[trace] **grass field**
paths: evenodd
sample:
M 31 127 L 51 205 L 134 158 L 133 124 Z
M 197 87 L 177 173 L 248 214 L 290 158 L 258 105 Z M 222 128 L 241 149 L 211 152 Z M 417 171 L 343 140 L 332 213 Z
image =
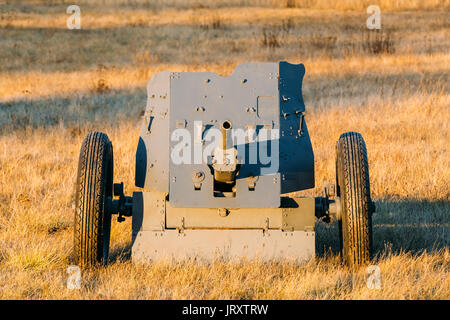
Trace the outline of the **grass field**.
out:
M 0 1 L 0 299 L 276 299 L 450 299 L 450 87 L 450 0 L 401 1 L 311 0 L 307 1 L 219 0 L 207 2 L 180 0 L 150 2 L 142 0 L 75 1 L 81 8 L 82 30 L 67 30 L 66 25 L 68 2 L 62 1 Z M 134 157 L 137 144 L 141 117 L 146 101 L 145 85 L 151 75 L 161 70 L 182 71 L 213 71 L 227 76 L 242 61 L 279 61 L 305 64 L 304 95 L 307 112 L 306 118 L 315 153 L 316 188 L 300 195 L 321 195 L 324 184 L 334 180 L 334 145 L 341 132 L 353 130 L 362 133 L 368 147 L 372 194 L 378 211 L 373 215 L 375 260 L 381 271 L 381 290 L 371 290 L 366 287 L 366 269 L 350 270 L 341 264 L 338 255 L 338 234 L 336 224 L 316 223 L 317 257 L 305 264 L 242 262 L 132 264 L 130 260 L 131 220 L 120 224 L 113 220 L 110 264 L 106 268 L 84 271 L 81 291 L 66 289 L 67 269 L 72 246 L 73 228 L 74 186 L 79 149 L 84 136 L 93 129 L 106 132 L 114 144 L 116 181 L 124 181 L 127 195 L 134 190 Z M 371 3 L 381 6 L 382 28 L 379 32 L 366 30 L 366 9 Z

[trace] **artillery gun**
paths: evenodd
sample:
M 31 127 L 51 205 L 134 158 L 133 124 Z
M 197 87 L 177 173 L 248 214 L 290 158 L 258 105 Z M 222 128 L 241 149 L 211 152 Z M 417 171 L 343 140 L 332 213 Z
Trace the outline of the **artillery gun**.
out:
M 113 183 L 113 146 L 106 134 L 98 132 L 89 133 L 82 144 L 77 175 L 74 231 L 74 255 L 79 265 L 88 266 L 107 261 L 108 257 L 112 214 L 117 216 L 118 222 L 132 216 L 132 261 L 155 261 L 165 259 L 189 259 L 240 258 L 305 260 L 315 256 L 315 223 L 318 218 L 329 223 L 331 215 L 338 219 L 342 257 L 348 265 L 364 264 L 370 260 L 372 241 L 371 216 L 375 208 L 370 196 L 368 163 L 365 143 L 360 133 L 350 132 L 342 134 L 336 143 L 336 184 L 326 186 L 324 196 L 313 198 L 290 196 L 288 194 L 314 187 L 314 155 L 305 119 L 305 107 L 302 96 L 302 82 L 305 71 L 303 64 L 275 63 L 246 63 L 238 65 L 232 75 L 226 77 L 206 72 L 161 72 L 154 75 L 147 84 L 147 102 L 136 153 L 135 186 L 141 188 L 130 196 L 124 194 L 123 183 Z

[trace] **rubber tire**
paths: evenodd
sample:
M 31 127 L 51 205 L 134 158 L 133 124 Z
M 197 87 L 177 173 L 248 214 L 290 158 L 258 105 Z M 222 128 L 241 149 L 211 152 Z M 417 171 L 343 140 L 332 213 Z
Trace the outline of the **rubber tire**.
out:
M 339 221 L 339 228 L 342 260 L 349 266 L 356 266 L 365 264 L 370 261 L 372 253 L 372 219 L 370 209 L 371 204 L 369 174 L 367 152 L 365 143 L 361 134 L 356 132 L 348 132 L 341 135 L 336 146 L 336 162 L 337 194 L 341 200 L 341 218 Z
M 91 132 L 86 137 L 83 142 L 81 147 L 78 166 L 76 187 L 74 225 L 74 257 L 75 263 L 82 267 L 89 267 L 100 264 L 106 264 L 108 260 L 110 236 L 111 224 L 111 214 L 105 211 L 105 203 L 106 197 L 111 197 L 113 190 L 113 149 L 110 141 L 106 134 L 99 132 Z

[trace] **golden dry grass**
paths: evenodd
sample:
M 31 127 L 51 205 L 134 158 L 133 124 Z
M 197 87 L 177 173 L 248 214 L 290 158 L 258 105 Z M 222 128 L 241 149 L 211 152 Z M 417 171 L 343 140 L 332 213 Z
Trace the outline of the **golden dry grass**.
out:
M 62 1 L 0 1 L 0 298 L 51 299 L 85 298 L 152 299 L 203 298 L 210 299 L 450 299 L 449 143 L 450 101 L 448 82 L 450 74 L 449 1 L 382 1 L 382 41 L 390 34 L 393 51 L 376 54 L 367 49 L 375 40 L 367 40 L 365 1 L 294 1 L 296 8 L 288 8 L 287 2 L 213 1 L 206 6 L 193 1 L 174 0 L 163 6 L 148 6 L 146 1 L 79 1 L 82 11 L 82 31 L 65 30 L 66 3 Z M 374 244 L 377 255 L 373 262 L 381 268 L 381 290 L 368 290 L 365 269 L 353 271 L 341 265 L 337 253 L 337 227 L 317 222 L 317 258 L 305 264 L 246 262 L 216 262 L 208 265 L 195 263 L 136 265 L 130 262 L 131 222 L 113 223 L 111 264 L 105 268 L 83 272 L 82 290 L 69 291 L 65 285 L 72 242 L 73 192 L 79 148 L 86 133 L 91 130 L 103 130 L 114 143 L 116 180 L 124 181 L 127 193 L 133 192 L 134 160 L 141 113 L 145 104 L 145 84 L 153 73 L 166 69 L 176 71 L 212 71 L 228 75 L 239 62 L 256 61 L 286 60 L 306 65 L 304 89 L 308 125 L 315 153 L 316 188 L 301 194 L 317 195 L 334 176 L 334 143 L 342 132 L 354 130 L 362 133 L 368 145 L 372 192 L 378 208 L 374 216 Z M 265 32 L 277 45 L 263 44 Z

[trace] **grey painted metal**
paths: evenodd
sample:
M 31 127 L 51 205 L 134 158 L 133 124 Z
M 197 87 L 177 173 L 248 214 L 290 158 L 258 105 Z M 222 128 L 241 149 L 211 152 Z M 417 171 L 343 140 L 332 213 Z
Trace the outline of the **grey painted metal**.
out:
M 132 220 L 133 234 L 137 234 L 140 231 L 162 231 L 168 229 L 277 229 L 288 231 L 302 230 L 309 231 L 314 230 L 315 218 L 315 198 L 294 197 L 296 198 L 283 197 L 281 202 L 282 204 L 280 208 L 250 208 L 228 209 L 226 215 L 220 215 L 220 209 L 214 208 L 196 208 L 174 207 L 167 201 L 165 193 L 152 191 L 148 192 L 133 192 L 133 207 Z
M 169 141 L 170 95 L 170 72 L 164 71 L 153 75 L 147 86 L 147 104 L 141 129 L 139 141 L 136 154 L 135 179 L 135 186 L 165 192 L 169 192 L 169 165 L 170 159 L 169 154 L 170 150 L 168 145 Z
M 159 192 L 134 192 L 133 195 L 132 220 L 132 229 L 134 234 L 141 230 L 164 230 L 166 226 L 166 194 Z
M 305 72 L 304 64 L 295 65 L 285 62 L 279 62 L 280 76 L 279 76 L 280 116 L 280 158 L 281 194 L 288 193 L 315 187 L 314 186 L 314 158 L 312 146 L 304 117 L 305 107 L 302 95 L 302 83 Z
M 155 231 L 140 231 L 136 236 L 132 250 L 132 261 L 137 262 L 144 262 L 168 260 L 196 259 L 202 261 L 210 261 L 216 259 L 225 259 L 229 260 L 240 259 L 281 260 L 304 261 L 313 258 L 315 254 L 315 233 L 311 231 L 302 231 L 284 232 L 280 230 L 238 230 L 185 230 L 181 233 L 177 230 Z
M 314 187 L 314 160 L 312 148 L 304 117 L 305 108 L 301 93 L 304 66 L 281 62 L 279 63 L 245 63 L 237 66 L 232 75 L 225 77 L 212 73 L 203 72 L 199 73 L 189 72 L 181 73 L 164 71 L 153 76 L 147 87 L 148 98 L 136 156 L 136 186 L 168 193 L 171 206 L 177 207 L 220 208 L 274 208 L 280 206 L 280 194 L 297 191 Z M 176 142 L 171 142 L 170 135 L 176 129 L 182 127 L 190 131 L 194 138 L 194 121 L 202 121 L 203 138 L 207 133 L 208 128 L 217 127 L 226 120 L 230 120 L 234 129 L 254 128 L 257 132 L 263 128 L 280 130 L 279 151 L 275 156 L 279 161 L 279 168 L 262 173 L 263 166 L 259 164 L 248 164 L 248 161 L 240 167 L 236 180 L 236 197 L 215 197 L 213 193 L 213 175 L 210 167 L 207 163 L 193 164 L 173 164 L 169 155 Z M 193 179 L 193 172 L 202 172 L 201 180 Z M 249 148 L 253 143 L 248 140 L 244 146 L 235 146 Z M 192 155 L 195 144 L 190 145 Z M 249 182 L 252 175 L 257 178 Z
M 204 72 L 200 73 L 178 73 L 172 80 L 171 86 L 172 94 L 171 112 L 174 116 L 170 120 L 171 131 L 175 130 L 177 121 L 186 121 L 186 127 L 194 137 L 194 121 L 202 121 L 205 125 L 219 129 L 222 123 L 227 120 L 231 122 L 234 130 L 238 128 L 245 130 L 248 125 L 261 127 L 265 124 L 270 124 L 270 128 L 279 129 L 278 106 L 278 63 L 245 63 L 236 67 L 232 75 L 224 77 L 217 74 Z M 237 208 L 252 207 L 278 207 L 280 203 L 280 181 L 278 171 L 260 177 L 254 191 L 249 191 L 248 184 L 244 179 L 250 175 L 259 175 L 260 168 L 257 164 L 251 165 L 244 165 L 240 168 L 236 183 L 236 196 L 231 198 L 223 197 L 214 197 L 213 190 L 213 178 L 207 163 L 193 164 L 170 165 L 170 202 L 172 206 L 193 207 Z M 207 173 L 201 189 L 196 191 L 192 186 L 191 171 L 199 171 Z M 247 108 L 256 108 L 257 97 L 264 97 L 269 100 L 262 109 L 255 112 L 247 112 Z M 196 113 L 197 107 L 202 107 L 204 111 Z M 176 142 L 171 142 L 173 148 Z
M 282 198 L 282 204 L 280 208 L 251 208 L 229 209 L 228 215 L 224 216 L 219 214 L 220 209 L 172 207 L 168 201 L 166 193 L 151 191 L 150 192 L 133 192 L 132 237 L 132 253 L 133 261 L 147 261 L 151 260 L 196 258 L 208 260 L 212 260 L 217 257 L 228 259 L 240 258 L 304 260 L 314 256 L 314 250 L 315 198 Z

